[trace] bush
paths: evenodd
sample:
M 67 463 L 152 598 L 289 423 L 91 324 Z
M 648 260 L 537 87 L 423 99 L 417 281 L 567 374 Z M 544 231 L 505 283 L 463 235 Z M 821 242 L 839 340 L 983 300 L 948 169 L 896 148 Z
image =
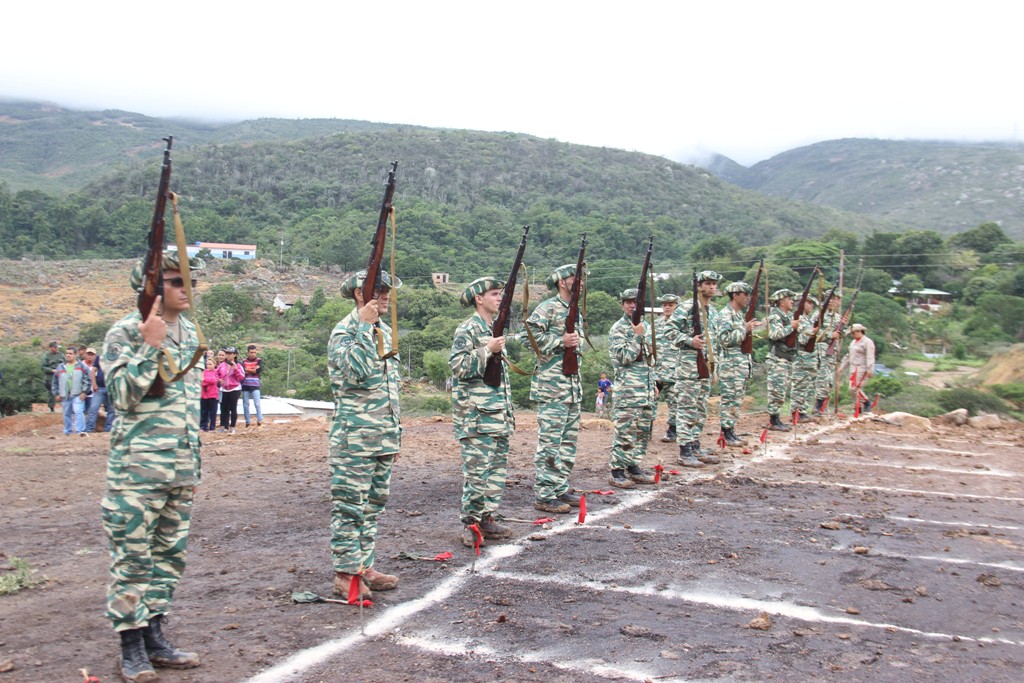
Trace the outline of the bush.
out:
M 996 395 L 1019 406 L 1024 406 L 1024 383 L 1012 383 L 1008 384 L 1001 384 L 992 386 L 991 389 Z
M 446 396 L 429 396 L 420 403 L 420 409 L 425 412 L 429 412 L 441 414 L 450 414 L 452 409 L 450 399 Z
M 864 391 L 867 395 L 872 396 L 875 394 L 879 394 L 884 397 L 892 397 L 902 392 L 904 388 L 904 384 L 894 377 L 880 376 L 875 376 L 865 384 Z
M 0 356 L 0 415 L 12 415 L 16 413 L 30 410 L 33 402 L 46 400 L 47 395 L 38 358 L 28 354 L 5 351 Z
M 946 412 L 961 409 L 967 409 L 970 415 L 976 415 L 980 413 L 1003 413 L 1007 412 L 1007 406 L 1000 398 L 979 390 L 966 388 L 956 388 L 939 391 L 936 397 L 937 402 Z

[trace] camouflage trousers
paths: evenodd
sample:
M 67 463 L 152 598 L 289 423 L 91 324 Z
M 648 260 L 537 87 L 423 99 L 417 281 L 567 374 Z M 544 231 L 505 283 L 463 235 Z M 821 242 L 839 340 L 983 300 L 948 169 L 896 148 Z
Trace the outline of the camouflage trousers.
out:
M 792 385 L 791 394 L 791 411 L 807 412 L 812 406 L 812 402 L 815 394 L 815 383 L 818 371 L 817 354 L 813 352 L 807 352 L 800 350 L 797 354 L 797 359 L 793 362 L 791 380 Z
M 790 386 L 792 362 L 770 354 L 766 357 L 767 375 L 767 407 L 769 415 L 780 415 Z
M 751 371 L 751 362 L 749 354 L 741 354 L 735 357 L 719 357 L 718 373 L 720 400 L 719 417 L 722 430 L 735 427 L 738 422 Z
M 610 469 L 624 469 L 632 465 L 640 465 L 647 452 L 650 440 L 655 410 L 652 405 L 642 407 L 616 407 L 614 414 L 614 434 L 612 447 L 610 455 Z
M 679 403 L 675 415 L 675 421 L 678 436 L 677 440 L 679 444 L 683 444 L 698 440 L 704 429 L 708 410 L 708 400 L 711 389 L 711 378 L 706 379 L 678 379 L 675 384 Z
M 459 439 L 464 481 L 461 505 L 461 521 L 466 525 L 479 522 L 482 517 L 494 515 L 499 508 L 506 481 L 509 440 L 509 436 L 495 436 L 479 435 Z
M 374 566 L 378 519 L 388 501 L 390 481 L 395 454 L 375 456 L 353 456 L 331 447 L 329 457 L 329 464 L 331 472 L 331 496 L 332 500 L 331 547 L 334 571 L 352 574 Z
M 819 354 L 819 364 L 815 386 L 815 398 L 821 400 L 832 397 L 833 391 L 835 386 L 837 355 L 828 356 L 823 352 Z
M 579 403 L 567 403 L 553 402 L 541 405 L 537 411 L 538 429 L 538 444 L 535 456 L 535 478 L 534 493 L 537 501 L 551 500 L 567 492 L 569 488 L 569 478 L 574 467 L 581 414 L 581 407 Z
M 663 382 L 658 398 L 665 401 L 668 411 L 669 423 L 674 425 L 679 406 L 679 392 L 677 382 Z
M 167 488 L 155 486 L 120 490 L 108 490 L 101 502 L 104 529 L 108 538 L 111 561 L 106 615 L 117 632 L 145 627 L 151 618 L 169 611 L 175 589 L 185 568 L 194 487 Z

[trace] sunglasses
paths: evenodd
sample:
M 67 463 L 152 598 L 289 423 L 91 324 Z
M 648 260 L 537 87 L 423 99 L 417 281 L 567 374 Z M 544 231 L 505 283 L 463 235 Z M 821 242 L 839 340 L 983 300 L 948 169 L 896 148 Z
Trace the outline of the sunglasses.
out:
M 165 284 L 168 284 L 173 287 L 180 288 L 184 288 L 185 284 L 185 280 L 181 277 L 176 277 L 174 278 L 168 278 L 164 279 Z M 197 286 L 197 281 L 195 278 L 191 278 L 191 287 L 194 288 Z

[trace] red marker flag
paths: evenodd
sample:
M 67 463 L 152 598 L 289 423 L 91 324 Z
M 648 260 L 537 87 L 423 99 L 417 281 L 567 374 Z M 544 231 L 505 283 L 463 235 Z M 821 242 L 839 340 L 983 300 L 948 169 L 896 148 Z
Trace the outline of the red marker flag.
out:
M 859 397 L 855 397 L 856 405 L 854 411 L 854 417 L 859 418 L 861 411 L 861 403 Z
M 483 540 L 482 534 L 477 524 L 472 524 L 467 527 L 474 533 L 474 547 L 475 555 L 479 556 L 481 551 L 480 550 Z
M 830 399 L 831 398 L 827 396 L 824 400 L 822 404 L 821 412 L 824 413 L 826 410 Z
M 764 428 L 760 437 L 760 443 L 765 444 L 767 440 L 768 436 L 768 429 Z
M 451 552 L 444 552 L 437 555 L 432 559 L 435 561 L 445 561 L 452 558 L 453 556 Z
M 654 468 L 655 473 L 654 478 L 655 484 L 660 483 L 662 472 L 664 471 L 664 467 L 660 464 L 656 464 Z
M 578 524 L 584 524 L 586 516 L 586 500 L 585 495 L 581 495 L 580 500 L 578 520 Z
M 358 605 L 362 607 L 371 607 L 373 603 L 369 600 L 361 600 L 361 574 L 354 574 L 351 581 L 348 596 L 348 604 L 353 605 Z
M 792 423 L 793 425 L 797 425 L 799 420 L 799 412 L 797 411 L 793 411 L 792 416 Z
M 720 433 L 720 434 L 717 440 L 717 445 L 721 448 L 725 448 L 726 446 L 726 440 L 724 434 L 725 433 Z
M 533 521 L 532 524 L 537 525 L 542 525 L 548 523 L 554 522 L 555 520 L 549 517 L 545 517 L 543 518 L 539 518 Z
M 881 395 L 876 393 L 872 402 L 871 407 L 871 411 L 873 412 L 876 410 L 880 396 Z

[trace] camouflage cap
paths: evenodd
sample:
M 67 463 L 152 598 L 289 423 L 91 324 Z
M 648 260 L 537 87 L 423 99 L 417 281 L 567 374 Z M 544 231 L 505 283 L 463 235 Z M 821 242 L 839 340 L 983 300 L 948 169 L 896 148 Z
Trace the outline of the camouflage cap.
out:
M 558 283 L 561 280 L 576 274 L 576 264 L 566 264 L 555 269 L 548 277 L 545 282 L 549 290 L 550 289 L 557 289 Z
M 145 259 L 142 259 L 136 264 L 131 273 L 130 278 L 130 285 L 133 290 L 137 292 L 141 292 L 143 285 L 143 278 L 145 267 Z M 163 253 L 162 270 L 167 270 L 180 272 L 181 266 L 177 250 L 170 250 Z M 206 266 L 205 261 L 197 257 L 190 257 L 188 261 L 190 271 L 194 272 L 204 270 Z
M 818 299 L 815 296 L 808 294 L 806 301 L 812 303 L 816 307 L 819 303 Z
M 622 302 L 630 300 L 636 300 L 638 293 L 638 288 L 628 288 L 620 293 L 619 299 Z
M 473 307 L 475 303 L 475 295 L 482 294 L 494 289 L 501 289 L 505 286 L 504 282 L 493 277 L 486 276 L 477 279 L 470 283 L 464 290 L 459 300 L 463 307 Z
M 786 288 L 784 288 L 775 291 L 770 297 L 771 302 L 776 302 L 780 301 L 785 298 L 790 297 L 794 297 L 795 293 L 791 290 Z
M 697 281 L 699 282 L 712 281 L 717 282 L 721 280 L 723 276 L 712 270 L 706 270 L 700 271 L 697 275 Z
M 657 298 L 658 303 L 678 303 L 680 300 L 680 296 L 673 294 L 665 294 Z
M 341 286 L 341 293 L 344 298 L 354 298 L 354 291 L 362 286 L 364 282 L 366 274 L 366 270 L 361 270 L 349 277 Z M 380 284 L 390 290 L 397 289 L 402 287 L 402 282 L 400 278 L 392 278 L 386 270 L 382 270 L 381 275 Z
M 742 281 L 736 281 L 727 286 L 724 291 L 728 294 L 743 293 L 752 294 L 753 290 L 752 286 Z

